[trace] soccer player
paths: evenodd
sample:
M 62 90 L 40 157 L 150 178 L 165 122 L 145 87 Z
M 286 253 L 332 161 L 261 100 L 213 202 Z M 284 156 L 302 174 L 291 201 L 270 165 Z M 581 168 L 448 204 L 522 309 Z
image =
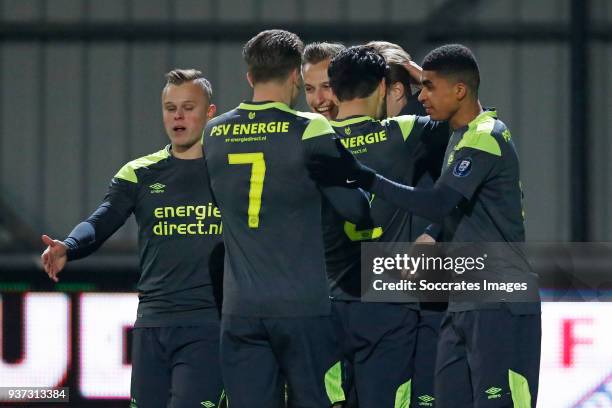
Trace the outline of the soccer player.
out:
M 338 43 L 316 42 L 307 45 L 304 49 L 302 60 L 302 74 L 306 98 L 307 103 L 313 112 L 319 113 L 326 117 L 329 121 L 336 118 L 338 110 L 330 85 L 327 71 L 330 61 L 334 57 L 341 51 L 345 49 L 344 45 Z
M 330 311 L 321 223 L 321 192 L 337 210 L 356 223 L 369 217 L 369 202 L 362 192 L 336 188 L 319 190 L 309 177 L 304 163 L 314 154 L 339 157 L 333 138 L 333 130 L 323 115 L 298 112 L 292 109 L 301 89 L 300 67 L 303 44 L 297 35 L 283 30 L 268 30 L 259 33 L 245 44 L 243 54 L 247 67 L 247 79 L 253 90 L 253 99 L 210 121 L 204 132 L 203 140 L 212 191 L 223 215 L 226 260 L 221 338 L 221 362 L 224 382 L 231 406 L 239 408 L 263 407 L 274 408 L 284 405 L 284 385 L 288 384 L 288 406 L 325 408 L 345 399 L 340 382 L 340 364 Z
M 328 218 L 325 238 L 332 250 L 328 250 L 328 272 L 330 276 L 333 305 L 342 328 L 343 349 L 354 371 L 356 391 L 359 407 L 392 407 L 399 403 L 409 405 L 413 372 L 413 362 L 418 320 L 418 304 L 376 303 L 361 303 L 360 265 L 361 241 L 375 240 L 391 243 L 406 242 L 411 239 L 411 214 L 374 197 L 371 210 L 374 225 L 357 225 L 332 214 Z M 346 49 L 333 58 L 328 69 L 329 79 L 333 92 L 339 102 L 338 118 L 330 122 L 342 144 L 367 163 L 374 166 L 384 174 L 412 182 L 416 160 L 439 151 L 435 143 L 444 143 L 448 135 L 448 127 L 425 118 L 418 119 L 413 115 L 400 116 L 381 121 L 374 119 L 383 116 L 387 92 L 388 66 L 382 56 L 366 45 Z
M 417 341 L 414 358 L 414 373 L 412 385 L 411 400 L 412 407 L 425 403 L 427 407 L 435 407 L 434 386 L 435 363 L 440 324 L 446 308 L 446 303 L 430 302 L 421 302 L 419 310 L 419 321 L 417 329 Z M 374 49 L 382 55 L 389 66 L 389 71 L 387 77 L 387 87 L 386 104 L 388 117 L 411 114 L 424 116 L 426 114 L 422 105 L 418 100 L 418 92 L 413 94 L 412 89 L 418 83 L 420 90 L 420 78 L 422 70 L 411 58 L 409 54 L 399 45 L 383 41 L 373 41 L 365 45 Z M 421 188 L 431 188 L 439 177 L 447 142 L 438 143 L 438 149 L 427 155 L 421 155 L 414 164 L 415 169 L 411 185 Z M 439 228 L 429 227 L 430 221 L 422 217 L 411 215 L 411 230 L 409 241 L 415 241 L 419 243 L 432 243 L 438 239 Z
M 223 391 L 219 361 L 219 291 L 223 259 L 222 228 L 219 210 L 213 204 L 207 182 L 200 140 L 205 124 L 214 116 L 216 108 L 212 101 L 212 87 L 200 71 L 176 69 L 166 74 L 167 81 L 161 95 L 163 123 L 171 144 L 158 152 L 133 160 L 122 167 L 112 179 L 104 201 L 89 218 L 77 225 L 63 242 L 43 235 L 42 240 L 47 247 L 41 257 L 46 272 L 55 282 L 67 262 L 87 256 L 99 248 L 133 213 L 138 225 L 141 275 L 138 283 L 139 303 L 133 336 L 132 353 L 131 408 L 218 406 Z
M 443 240 L 455 243 L 499 243 L 496 251 L 488 255 L 487 264 L 494 266 L 480 275 L 471 270 L 472 278 L 500 277 L 509 281 L 519 277 L 528 287 L 533 298 L 524 298 L 525 302 L 480 302 L 451 294 L 448 311 L 442 322 L 436 367 L 436 401 L 438 407 L 535 407 L 537 399 L 541 335 L 540 303 L 537 297 L 537 279 L 530 270 L 519 243 L 524 241 L 524 231 L 518 157 L 509 131 L 494 111 L 483 111 L 477 96 L 480 78 L 477 62 L 471 51 L 462 45 L 445 45 L 430 52 L 423 61 L 422 88 L 419 99 L 433 119 L 448 121 L 453 131 L 447 150 L 441 177 L 432 189 L 414 188 L 388 180 L 357 161 L 349 152 L 344 152 L 341 159 L 319 158 L 309 163 L 313 178 L 334 185 L 360 186 L 393 204 L 435 221 L 443 221 Z M 356 182 L 347 185 L 347 178 Z

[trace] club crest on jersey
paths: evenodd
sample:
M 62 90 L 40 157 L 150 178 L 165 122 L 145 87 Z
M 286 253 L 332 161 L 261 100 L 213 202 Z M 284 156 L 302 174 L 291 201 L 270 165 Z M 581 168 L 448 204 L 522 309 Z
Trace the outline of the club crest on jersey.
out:
M 256 117 L 256 113 L 254 112 L 249 112 L 248 117 L 248 118 L 252 120 L 253 119 Z
M 469 175 L 471 171 L 472 167 L 472 162 L 471 158 L 460 159 L 456 164 L 453 170 L 453 175 L 457 177 L 465 177 Z

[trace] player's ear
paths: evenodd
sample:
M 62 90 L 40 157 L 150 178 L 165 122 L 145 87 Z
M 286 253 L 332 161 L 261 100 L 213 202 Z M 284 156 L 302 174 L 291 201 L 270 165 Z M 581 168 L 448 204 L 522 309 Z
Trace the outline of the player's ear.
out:
M 207 109 L 207 113 L 206 115 L 208 119 L 212 119 L 215 116 L 217 109 L 215 104 L 210 104 Z
M 301 76 L 300 69 L 296 68 L 293 71 L 292 69 L 290 76 L 292 84 L 293 83 L 299 83 L 301 79 Z
M 399 101 L 403 98 L 405 94 L 405 90 L 404 85 L 400 82 L 396 82 L 390 85 L 388 92 L 393 100 L 395 101 Z
M 457 100 L 461 101 L 462 100 L 467 96 L 468 92 L 467 85 L 462 82 L 457 82 L 455 85 L 455 93 Z
M 250 72 L 248 71 L 247 70 L 246 77 L 248 82 L 251 88 L 252 87 L 253 89 L 254 85 L 254 84 L 252 76 Z
M 379 100 L 381 101 L 385 99 L 387 90 L 385 79 L 383 78 L 379 84 L 378 86 L 379 96 Z

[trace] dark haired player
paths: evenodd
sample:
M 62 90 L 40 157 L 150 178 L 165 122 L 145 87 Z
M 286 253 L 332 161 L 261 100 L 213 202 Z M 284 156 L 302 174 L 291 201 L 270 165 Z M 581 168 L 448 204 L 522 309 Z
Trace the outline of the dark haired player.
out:
M 413 356 L 415 347 L 418 321 L 418 305 L 416 301 L 409 305 L 388 303 L 361 303 L 360 263 L 361 241 L 375 240 L 389 243 L 390 251 L 397 243 L 411 241 L 411 214 L 375 197 L 371 209 L 373 225 L 358 225 L 344 220 L 336 214 L 328 214 L 326 242 L 330 242 L 328 253 L 328 267 L 334 306 L 343 330 L 341 337 L 346 357 L 354 369 L 355 386 L 359 407 L 390 407 L 410 403 L 413 374 Z M 425 159 L 441 149 L 437 145 L 445 143 L 448 136 L 448 126 L 410 115 L 389 118 L 383 121 L 375 119 L 384 115 L 388 75 L 389 69 L 384 58 L 369 46 L 358 46 L 346 49 L 333 58 L 328 69 L 330 85 L 339 102 L 338 118 L 330 122 L 342 144 L 362 160 L 387 175 L 409 182 L 413 180 L 416 161 L 421 157 Z
M 417 342 L 414 357 L 414 372 L 412 384 L 411 403 L 415 406 L 435 407 L 434 386 L 436 352 L 439 335 L 439 329 L 447 304 L 443 302 L 421 302 L 419 309 L 419 321 L 417 329 Z M 413 88 L 420 87 L 420 80 L 422 69 L 412 60 L 410 56 L 403 48 L 396 44 L 383 41 L 372 41 L 365 45 L 374 49 L 384 57 L 389 67 L 387 78 L 386 108 L 388 117 L 411 114 L 425 116 L 425 111 L 418 99 L 418 92 L 413 93 Z M 446 137 L 427 155 L 418 155 L 414 164 L 414 173 L 411 185 L 421 188 L 431 188 L 440 175 L 448 137 Z M 425 218 L 411 214 L 411 231 L 408 241 L 419 243 L 432 243 L 437 241 L 440 228 L 428 227 L 431 223 Z
M 162 150 L 126 163 L 113 178 L 104 201 L 88 219 L 78 224 L 63 242 L 43 235 L 43 242 L 48 246 L 41 257 L 46 273 L 55 281 L 67 262 L 85 257 L 97 250 L 133 213 L 138 225 L 141 275 L 138 284 L 139 302 L 132 343 L 131 408 L 153 408 L 205 406 L 209 408 L 218 407 L 223 389 L 219 364 L 219 303 L 223 256 L 220 211 L 214 206 L 206 180 L 200 138 L 206 122 L 215 115 L 216 107 L 211 103 L 212 87 L 199 71 L 190 69 L 169 71 L 161 97 L 164 127 L 171 143 Z
M 453 131 L 446 153 L 442 175 L 433 189 L 418 189 L 388 180 L 357 161 L 349 152 L 343 152 L 342 159 L 318 158 L 311 163 L 312 177 L 334 185 L 347 185 L 346 180 L 355 180 L 350 186 L 359 186 L 398 206 L 435 221 L 443 221 L 443 239 L 453 243 L 498 243 L 510 257 L 491 255 L 487 262 L 495 267 L 494 274 L 511 280 L 518 275 L 527 283 L 532 295 L 537 297 L 537 280 L 529 268 L 519 244 L 524 241 L 524 231 L 518 157 L 509 130 L 497 117 L 495 111 L 483 111 L 478 99 L 479 71 L 475 58 L 469 49 L 460 45 L 445 45 L 430 52 L 423 61 L 422 88 L 419 98 L 433 120 L 448 120 Z M 451 295 L 447 314 L 442 323 L 436 368 L 436 398 L 438 407 L 535 407 L 537 398 L 541 335 L 540 301 L 524 302 L 481 302 L 458 300 Z
M 368 198 L 358 190 L 328 188 L 320 191 L 309 178 L 305 163 L 314 154 L 338 158 L 332 129 L 326 119 L 318 114 L 297 112 L 291 108 L 299 95 L 301 86 L 300 68 L 303 44 L 297 35 L 283 30 L 262 31 L 246 43 L 242 52 L 248 68 L 247 78 L 253 89 L 253 99 L 209 122 L 203 137 L 212 191 L 223 214 L 226 261 L 221 342 L 222 371 L 231 406 L 239 408 L 265 407 L 276 408 L 284 405 L 284 385 L 288 384 L 288 406 L 320 408 L 345 400 L 340 378 L 341 370 L 330 312 L 321 222 L 321 193 L 348 218 L 358 223 L 369 216 Z

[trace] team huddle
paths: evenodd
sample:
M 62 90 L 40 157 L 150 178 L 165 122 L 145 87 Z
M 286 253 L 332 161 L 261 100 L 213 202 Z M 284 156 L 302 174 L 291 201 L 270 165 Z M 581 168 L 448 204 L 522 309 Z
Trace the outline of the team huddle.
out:
M 179 69 L 168 72 L 162 94 L 163 123 L 171 144 L 158 152 L 129 162 L 114 176 L 102 204 L 61 242 L 44 235 L 43 266 L 54 281 L 67 262 L 95 252 L 133 213 L 139 226 L 139 303 L 132 344 L 131 407 L 281 408 L 536 407 L 541 337 L 540 302 L 472 302 L 450 297 L 447 304 L 408 298 L 402 303 L 362 301 L 361 243 L 380 242 L 392 248 L 404 248 L 411 243 L 499 243 L 518 256 L 490 255 L 497 276 L 518 275 L 534 280 L 517 243 L 525 242 L 519 165 L 511 134 L 494 110 L 483 108 L 478 98 L 480 75 L 474 54 L 462 45 L 446 45 L 430 51 L 419 67 L 399 45 L 379 41 L 348 47 L 333 43 L 304 44 L 296 34 L 281 30 L 266 30 L 251 38 L 242 49 L 253 98 L 216 117 L 212 87 L 199 70 Z M 293 110 L 303 90 L 312 113 Z

